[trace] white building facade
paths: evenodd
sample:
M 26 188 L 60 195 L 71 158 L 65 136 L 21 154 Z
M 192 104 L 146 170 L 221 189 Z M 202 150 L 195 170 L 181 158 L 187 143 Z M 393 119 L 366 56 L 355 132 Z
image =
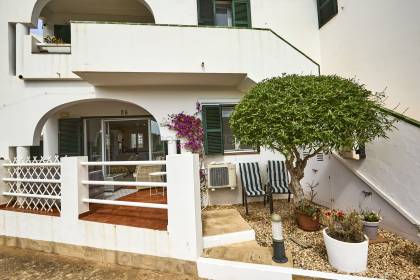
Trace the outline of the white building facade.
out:
M 420 9 L 418 1 L 412 0 L 402 9 L 398 0 L 384 1 L 340 0 L 233 0 L 229 1 L 207 0 L 114 0 L 105 2 L 98 0 L 29 0 L 25 1 L 3 0 L 0 4 L 0 33 L 5 39 L 0 42 L 0 129 L 0 157 L 8 159 L 39 155 L 50 156 L 87 156 L 90 161 L 158 160 L 176 149 L 176 137 L 165 125 L 168 115 L 181 112 L 196 113 L 196 102 L 204 106 L 217 106 L 222 133 L 218 152 L 207 155 L 207 161 L 228 161 L 234 163 L 258 160 L 264 169 L 268 159 L 282 159 L 281 155 L 263 149 L 256 151 L 237 145 L 226 124 L 232 109 L 252 85 L 266 78 L 288 74 L 314 75 L 335 73 L 347 77 L 356 76 L 372 90 L 381 90 L 388 86 L 390 98 L 388 104 L 392 109 L 397 103 L 414 119 L 420 119 L 419 82 L 415 76 L 420 67 L 420 58 L 415 46 L 420 46 L 418 19 L 415 27 L 409 22 L 410 12 Z M 407 192 L 416 200 L 420 194 L 414 186 L 420 177 L 417 140 L 398 148 L 402 156 L 413 161 L 407 176 L 396 181 L 404 186 L 404 196 L 393 188 L 389 180 L 375 182 L 370 185 L 346 166 L 327 156 L 311 163 L 305 181 L 317 180 L 325 185 L 318 201 L 328 206 L 358 207 L 361 190 L 372 189 L 379 208 L 390 209 L 388 227 L 412 239 L 416 238 L 420 209 L 412 199 L 407 203 Z M 333 196 L 327 179 L 335 176 L 336 169 L 350 173 L 346 182 L 337 182 L 340 186 L 356 184 L 349 195 L 356 201 L 352 205 L 331 203 L 338 200 L 339 189 Z M 394 157 L 384 157 L 379 153 L 376 161 L 381 163 L 382 169 L 372 171 L 371 163 L 364 171 L 366 176 L 387 170 L 392 178 L 401 176 L 394 172 L 396 164 L 402 162 Z M 212 204 L 240 203 L 240 187 L 235 190 L 221 190 L 209 195 Z M 418 126 L 410 124 L 395 133 L 405 139 L 419 132 Z M 63 40 L 59 45 L 48 44 L 45 39 L 50 35 Z M 372 13 L 377 22 L 368 25 L 369 14 L 360 13 L 365 9 Z M 382 21 L 390 23 L 396 21 L 400 24 L 383 30 Z M 374 152 L 379 146 L 372 144 L 366 150 Z M 314 169 L 321 169 L 320 175 L 311 174 Z M 375 11 L 374 5 L 386 6 Z M 373 29 L 363 29 L 363 22 Z M 357 30 L 353 29 L 353 22 L 358 22 Z M 397 40 L 403 36 L 404 45 Z M 398 204 L 406 205 L 398 210 Z

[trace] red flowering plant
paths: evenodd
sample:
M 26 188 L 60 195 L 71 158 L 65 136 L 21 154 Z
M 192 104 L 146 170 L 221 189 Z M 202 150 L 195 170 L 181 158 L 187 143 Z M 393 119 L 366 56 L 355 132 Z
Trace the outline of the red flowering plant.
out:
M 340 241 L 354 243 L 362 242 L 366 239 L 363 233 L 363 227 L 362 218 L 360 214 L 356 211 L 345 212 L 342 210 L 337 210 L 333 209 L 324 211 L 321 220 L 323 224 L 327 227 L 327 234 L 331 237 Z

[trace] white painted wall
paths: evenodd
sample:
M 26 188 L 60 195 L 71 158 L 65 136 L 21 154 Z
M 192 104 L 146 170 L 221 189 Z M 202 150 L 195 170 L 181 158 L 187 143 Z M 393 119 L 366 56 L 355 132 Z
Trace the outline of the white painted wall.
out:
M 327 207 L 338 209 L 351 210 L 353 209 L 358 210 L 367 209 L 380 211 L 383 218 L 383 220 L 380 226 L 416 242 L 420 242 L 417 232 L 416 226 L 391 205 L 388 201 L 384 199 L 373 189 L 368 186 L 365 182 L 361 180 L 349 169 L 340 162 L 333 155 L 326 157 L 326 161 L 323 168 L 319 168 L 317 174 L 313 174 L 310 166 L 306 170 L 308 176 L 303 179 L 304 185 L 310 181 L 319 182 L 318 188 L 316 189 L 317 193 L 316 202 Z M 372 192 L 372 196 L 366 197 L 362 191 Z M 388 175 L 388 173 L 384 173 L 384 178 L 391 179 L 392 175 Z M 405 208 L 404 204 L 399 206 Z M 404 194 L 401 191 L 401 196 Z M 367 156 L 369 159 L 369 152 Z
M 317 6 L 316 0 L 301 0 L 297 1 L 283 0 L 251 0 L 252 22 L 252 27 L 257 28 L 269 28 L 287 40 L 296 47 L 305 53 L 310 57 L 319 63 L 321 58 L 320 55 L 320 48 Z
M 339 11 L 338 15 L 320 29 L 322 73 L 327 74 L 335 73 L 347 77 L 356 77 L 372 91 L 381 91 L 386 88 L 386 93 L 389 97 L 386 102 L 388 107 L 392 108 L 400 104 L 398 112 L 408 108 L 407 115 L 420 120 L 420 81 L 417 76 L 420 71 L 420 54 L 418 50 L 420 45 L 420 19 L 417 14 L 420 9 L 420 0 L 389 0 L 385 1 L 379 0 L 338 0 Z
M 107 72 L 126 73 L 232 73 L 247 74 L 250 79 L 257 82 L 265 78 L 282 75 L 282 73 L 318 74 L 318 66 L 268 30 L 261 30 L 220 28 L 158 26 L 146 25 L 72 23 L 72 43 L 71 70 L 77 73 Z M 157 44 L 161 38 L 165 38 L 162 43 Z M 155 63 L 162 60 L 166 63 Z
M 397 129 L 388 135 L 390 139 L 379 139 L 365 146 L 367 158 L 359 161 L 343 159 L 344 164 L 331 155 L 325 157 L 326 162 L 317 162 L 312 159 L 305 171 L 304 186 L 312 181 L 319 182 L 317 202 L 327 207 L 349 209 L 368 209 L 380 211 L 383 218 L 383 227 L 417 242 L 420 242 L 417 235 L 418 231 L 415 225 L 419 225 L 420 206 L 418 202 L 419 196 L 420 167 L 418 159 L 420 152 L 418 142 L 420 138 L 420 129 L 402 121 L 396 124 Z M 372 196 L 366 198 L 362 191 L 372 192 Z M 313 169 L 317 170 L 316 174 Z

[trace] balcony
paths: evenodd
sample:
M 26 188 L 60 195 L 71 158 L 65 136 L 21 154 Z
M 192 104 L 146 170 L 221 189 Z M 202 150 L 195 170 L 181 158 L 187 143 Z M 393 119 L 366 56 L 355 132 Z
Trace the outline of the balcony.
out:
M 33 52 L 34 44 L 29 35 L 25 40 L 24 77 L 30 79 L 83 79 L 96 86 L 135 85 L 204 85 L 241 86 L 245 82 L 250 80 L 257 82 L 268 77 L 279 76 L 284 73 L 319 74 L 319 65 L 269 29 L 247 29 L 180 26 L 85 22 L 72 22 L 71 27 L 72 39 L 71 54 L 41 54 Z
M 202 80 L 206 78 L 219 80 L 222 76 L 234 83 L 242 76 L 246 76 L 255 81 L 259 81 L 267 77 L 276 76 L 285 73 L 318 73 L 318 66 L 312 61 L 269 30 L 172 26 L 128 24 L 102 24 L 82 22 L 73 22 L 72 27 L 72 71 L 84 79 L 98 85 L 106 85 L 116 83 L 114 78 L 124 76 L 124 82 L 130 84 L 134 83 L 151 82 L 156 77 L 156 73 L 165 73 L 166 77 L 179 81 L 180 75 L 190 79 Z
M 71 48 L 69 44 L 55 45 L 44 44 L 31 35 L 25 35 L 23 39 L 22 70 L 22 72 L 17 74 L 22 75 L 22 79 L 29 80 L 79 80 L 82 79 L 71 71 Z

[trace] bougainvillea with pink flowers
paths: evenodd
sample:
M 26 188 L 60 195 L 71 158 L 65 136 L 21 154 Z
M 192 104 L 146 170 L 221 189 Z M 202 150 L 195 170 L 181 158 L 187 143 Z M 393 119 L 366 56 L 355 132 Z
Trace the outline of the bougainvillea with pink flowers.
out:
M 201 120 L 198 115 L 200 108 L 197 104 L 197 113 L 193 115 L 190 115 L 183 112 L 176 114 L 169 115 L 169 120 L 168 127 L 171 129 L 176 131 L 176 136 L 179 138 L 183 138 L 187 141 L 183 144 L 183 148 L 194 153 L 200 153 L 201 155 L 203 149 L 204 133 Z

